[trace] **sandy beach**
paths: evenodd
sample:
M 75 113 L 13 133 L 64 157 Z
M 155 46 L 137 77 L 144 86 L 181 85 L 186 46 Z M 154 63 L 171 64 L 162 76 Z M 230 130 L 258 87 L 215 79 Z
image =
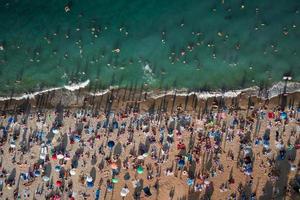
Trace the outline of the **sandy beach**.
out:
M 265 101 L 258 98 L 248 98 L 226 99 L 212 98 L 204 100 L 197 100 L 191 96 L 166 96 L 156 99 L 141 97 L 141 101 L 130 101 L 130 94 L 124 100 L 115 95 L 101 97 L 108 99 L 108 103 L 103 100 L 102 104 L 92 103 L 93 99 L 84 99 L 85 104 L 80 108 L 69 108 L 59 104 L 55 108 L 39 109 L 38 104 L 28 101 L 16 107 L 15 111 L 2 112 L 1 121 L 1 199 L 138 199 L 271 199 L 299 199 L 299 193 L 293 189 L 293 181 L 299 172 L 299 112 L 299 94 L 288 95 L 288 99 L 295 99 L 293 106 L 288 104 L 285 112 L 278 110 L 278 97 Z

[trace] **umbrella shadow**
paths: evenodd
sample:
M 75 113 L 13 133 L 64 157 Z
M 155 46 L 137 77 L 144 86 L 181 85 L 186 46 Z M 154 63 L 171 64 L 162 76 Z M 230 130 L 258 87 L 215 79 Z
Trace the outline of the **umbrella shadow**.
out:
M 140 199 L 140 198 L 143 188 L 144 182 L 143 184 L 143 179 L 140 179 L 140 185 L 137 187 L 135 189 L 133 193 L 133 198 L 136 199 Z
M 14 168 L 11 172 L 7 179 L 8 181 L 12 181 L 15 180 L 16 176 L 16 168 Z
M 116 155 L 121 155 L 122 153 L 122 146 L 120 142 L 118 142 L 115 147 L 114 150 L 113 154 Z
M 95 167 L 93 167 L 90 172 L 90 177 L 94 178 L 92 179 L 95 180 L 96 180 L 96 171 Z
M 259 198 L 259 200 L 272 199 L 273 193 L 273 186 L 272 182 L 268 180 L 265 185 L 263 189 L 263 196 L 262 194 Z
M 45 165 L 44 170 L 45 175 L 44 173 L 44 175 L 48 177 L 52 176 L 51 175 L 52 167 L 50 161 L 49 163 Z

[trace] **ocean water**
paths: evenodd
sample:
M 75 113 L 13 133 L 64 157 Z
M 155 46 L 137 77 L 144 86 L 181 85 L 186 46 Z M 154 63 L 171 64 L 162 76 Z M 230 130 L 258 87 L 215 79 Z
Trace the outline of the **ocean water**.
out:
M 249 1 L 229 0 L 114 0 L 73 0 L 69 1 L 59 0 L 0 0 L 0 96 L 8 96 L 12 93 L 19 94 L 26 92 L 32 92 L 90 80 L 90 88 L 94 90 L 103 89 L 113 86 L 129 87 L 162 88 L 217 89 L 239 89 L 257 85 L 267 86 L 282 80 L 283 75 L 287 74 L 293 77 L 293 81 L 300 81 L 300 1 L 290 0 L 253 0 Z M 67 13 L 65 10 L 66 4 L 71 9 Z

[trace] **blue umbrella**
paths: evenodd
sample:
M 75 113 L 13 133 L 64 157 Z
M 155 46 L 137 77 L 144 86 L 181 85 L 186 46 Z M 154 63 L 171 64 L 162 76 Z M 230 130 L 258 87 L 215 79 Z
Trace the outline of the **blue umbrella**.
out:
M 87 182 L 87 187 L 89 188 L 93 188 L 94 187 L 94 183 L 92 182 Z
M 287 113 L 285 112 L 281 112 L 280 116 L 282 120 L 283 119 L 286 119 L 287 117 Z
M 104 124 L 103 122 L 103 128 L 107 128 L 108 126 L 108 120 L 105 120 Z
M 13 123 L 14 121 L 14 117 L 11 117 L 8 119 L 8 123 Z
M 28 174 L 26 173 L 21 173 L 21 176 L 22 180 L 28 180 Z
M 114 146 L 115 144 L 115 142 L 111 140 L 111 141 L 108 142 L 108 146 L 111 150 Z
M 76 135 L 74 138 L 75 143 L 76 142 L 79 142 L 81 138 L 79 137 L 81 136 Z
M 34 173 L 35 176 L 37 177 L 41 175 L 40 171 L 38 170 L 37 169 Z
M 113 190 L 113 186 L 111 185 L 110 184 L 107 188 L 108 191 L 112 191 Z
M 181 169 L 185 164 L 185 162 L 182 158 L 180 161 L 179 159 L 178 165 Z
M 187 181 L 187 185 L 190 186 L 194 184 L 194 179 L 189 178 Z
M 114 129 L 118 129 L 118 122 L 114 121 L 113 123 L 113 127 Z
M 61 166 L 57 165 L 56 167 L 55 165 L 55 171 L 58 172 L 61 170 Z

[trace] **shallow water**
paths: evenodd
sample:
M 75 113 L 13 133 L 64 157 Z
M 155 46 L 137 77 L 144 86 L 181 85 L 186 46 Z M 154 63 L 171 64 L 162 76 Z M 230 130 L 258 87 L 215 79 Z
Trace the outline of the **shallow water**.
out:
M 128 87 L 145 84 L 152 88 L 169 87 L 198 89 L 202 88 L 219 89 L 236 89 L 248 87 L 255 85 L 269 85 L 280 80 L 285 73 L 292 75 L 294 81 L 300 81 L 299 53 L 300 49 L 300 2 L 291 0 L 265 1 L 254 0 L 250 1 L 222 0 L 214 1 L 186 0 L 178 1 L 170 0 L 158 1 L 92 0 L 74 0 L 70 2 L 70 12 L 65 12 L 65 6 L 69 1 L 55 0 L 50 1 L 16 0 L 2 0 L 0 4 L 0 37 L 2 50 L 0 50 L 0 96 L 10 95 L 12 91 L 19 93 L 42 90 L 46 88 L 56 87 L 89 79 L 92 89 L 102 89 L 112 85 L 116 85 Z M 112 52 L 119 47 L 120 52 Z

